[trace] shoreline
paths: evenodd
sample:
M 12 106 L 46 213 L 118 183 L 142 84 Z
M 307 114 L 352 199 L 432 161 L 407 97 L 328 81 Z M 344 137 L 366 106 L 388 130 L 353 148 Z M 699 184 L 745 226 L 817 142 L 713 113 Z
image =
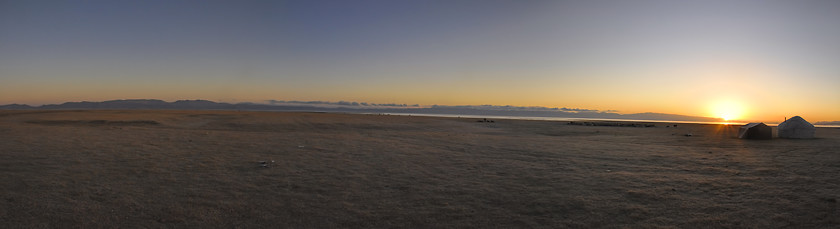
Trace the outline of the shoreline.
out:
M 107 108 L 103 109 L 0 109 L 0 112 L 5 111 L 30 111 L 34 112 L 43 111 L 141 111 L 219 111 L 246 112 L 268 112 L 291 113 L 322 113 L 345 114 L 380 115 L 411 116 L 454 118 L 484 118 L 514 120 L 554 121 L 559 122 L 574 122 L 578 121 L 593 122 L 625 122 L 652 123 L 693 124 L 724 125 L 741 126 L 749 123 L 740 121 L 730 122 L 725 121 L 717 122 L 695 121 L 659 120 L 621 119 L 591 118 L 554 117 L 534 116 L 509 116 L 487 115 L 438 114 L 410 113 L 349 112 L 345 111 L 332 111 L 310 110 L 303 109 L 299 110 L 242 110 L 220 109 L 114 109 Z M 840 125 L 813 125 L 819 128 L 840 128 Z M 774 127 L 780 123 L 769 123 L 765 122 L 766 125 Z

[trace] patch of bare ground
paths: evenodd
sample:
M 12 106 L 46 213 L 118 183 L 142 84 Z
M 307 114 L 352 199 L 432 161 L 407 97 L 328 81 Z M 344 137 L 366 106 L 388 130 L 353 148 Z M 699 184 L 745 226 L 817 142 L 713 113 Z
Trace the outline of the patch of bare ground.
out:
M 818 139 L 750 141 L 733 138 L 738 127 L 682 124 L 678 128 L 658 126 L 650 128 L 567 125 L 563 122 L 508 120 L 477 124 L 474 119 L 336 114 L 216 111 L 96 111 L 0 112 L 0 223 L 4 228 L 177 227 L 204 228 L 266 227 L 295 228 L 491 227 L 518 228 L 662 227 L 667 228 L 840 228 L 840 212 L 837 201 L 840 193 L 840 129 L 822 128 L 817 129 Z
M 31 120 L 26 123 L 36 124 L 51 125 L 99 125 L 132 126 L 152 125 L 156 125 L 160 124 L 156 121 L 148 120 L 118 120 L 114 121 L 108 120 Z

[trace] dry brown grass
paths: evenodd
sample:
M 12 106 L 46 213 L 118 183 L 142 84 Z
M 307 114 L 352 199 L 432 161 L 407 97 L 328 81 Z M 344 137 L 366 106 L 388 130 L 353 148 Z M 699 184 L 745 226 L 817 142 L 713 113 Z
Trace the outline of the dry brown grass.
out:
M 631 227 L 714 228 L 840 228 L 840 175 L 840 129 L 818 128 L 818 139 L 753 141 L 734 139 L 735 127 L 681 124 L 678 128 L 653 128 L 570 126 L 561 122 L 502 120 L 492 123 L 477 123 L 470 119 L 334 114 L 213 111 L 0 111 L 0 220 L 4 228 L 178 227 L 207 228 L 263 227 L 320 228 L 462 227 L 545 228 Z M 267 161 L 268 168 L 261 167 L 259 161 Z

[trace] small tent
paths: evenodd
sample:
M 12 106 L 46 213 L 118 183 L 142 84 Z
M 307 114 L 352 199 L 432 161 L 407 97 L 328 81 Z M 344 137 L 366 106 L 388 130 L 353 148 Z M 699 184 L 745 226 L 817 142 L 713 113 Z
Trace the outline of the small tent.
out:
M 798 139 L 813 138 L 815 133 L 815 126 L 805 120 L 799 116 L 795 116 L 778 125 L 777 130 L 779 138 L 793 138 Z
M 772 139 L 772 128 L 763 123 L 750 123 L 745 125 L 740 128 L 739 135 L 738 137 L 742 139 Z

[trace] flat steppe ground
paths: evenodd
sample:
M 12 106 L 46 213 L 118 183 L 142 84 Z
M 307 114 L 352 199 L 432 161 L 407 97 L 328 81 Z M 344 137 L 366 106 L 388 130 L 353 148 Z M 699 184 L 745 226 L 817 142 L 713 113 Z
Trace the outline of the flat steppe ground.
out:
M 687 124 L 656 123 L 656 127 L 578 126 L 554 121 L 498 120 L 489 124 L 475 119 L 353 114 L 210 111 L 101 110 L 83 111 L 0 111 L 0 224 L 4 228 L 186 228 L 444 228 L 611 228 L 615 227 L 718 228 L 840 228 L 840 128 L 818 128 L 815 140 L 744 140 L 736 138 L 738 126 Z

